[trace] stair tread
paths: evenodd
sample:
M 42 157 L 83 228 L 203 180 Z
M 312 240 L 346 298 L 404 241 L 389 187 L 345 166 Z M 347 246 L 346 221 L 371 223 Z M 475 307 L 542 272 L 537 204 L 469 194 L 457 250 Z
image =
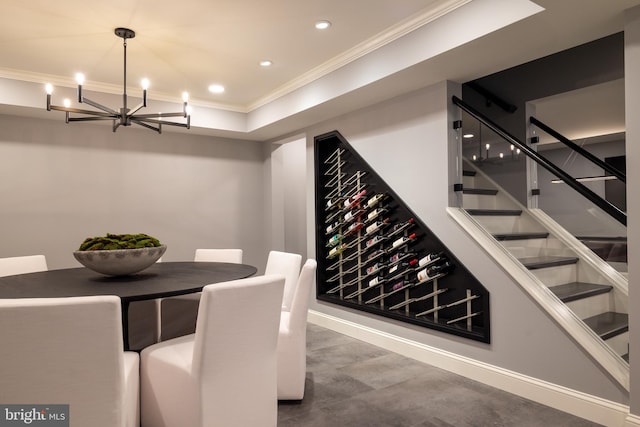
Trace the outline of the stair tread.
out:
M 496 195 L 498 192 L 498 190 L 494 189 L 471 188 L 463 188 L 463 194 L 487 195 Z
M 519 233 L 499 233 L 492 235 L 495 239 L 500 241 L 513 240 L 540 239 L 544 239 L 549 236 L 549 232 L 523 232 Z
M 530 257 L 520 258 L 519 261 L 526 267 L 530 270 L 551 267 L 574 264 L 579 260 L 575 257 L 553 256 L 543 256 L 541 257 Z
M 463 176 L 475 176 L 476 174 L 476 172 L 472 170 L 463 170 Z
M 584 319 L 584 322 L 604 340 L 611 338 L 628 331 L 628 314 L 624 313 L 610 312 L 606 312 Z
M 495 209 L 465 209 L 469 214 L 475 216 L 519 216 L 522 214 L 522 210 Z
M 549 288 L 559 299 L 565 303 L 585 298 L 610 292 L 613 288 L 611 285 L 606 285 L 582 282 L 573 282 L 549 287 Z

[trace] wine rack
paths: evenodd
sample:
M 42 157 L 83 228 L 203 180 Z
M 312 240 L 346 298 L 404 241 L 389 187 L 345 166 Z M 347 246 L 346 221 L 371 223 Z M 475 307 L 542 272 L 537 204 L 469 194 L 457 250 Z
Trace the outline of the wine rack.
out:
M 316 209 L 317 299 L 425 327 L 484 342 L 490 342 L 489 292 L 477 280 L 359 155 L 337 131 L 315 136 Z M 428 198 L 428 187 L 424 195 Z

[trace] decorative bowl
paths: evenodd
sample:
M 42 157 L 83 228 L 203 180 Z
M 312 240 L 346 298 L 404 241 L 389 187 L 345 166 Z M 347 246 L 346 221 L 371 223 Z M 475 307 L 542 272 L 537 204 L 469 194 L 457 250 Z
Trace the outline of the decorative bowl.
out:
M 141 271 L 147 268 L 153 264 L 165 253 L 167 245 L 161 245 L 156 247 L 149 247 L 130 249 L 102 250 L 84 251 L 74 251 L 73 255 L 82 265 L 94 271 L 105 275 L 114 276 L 130 275 Z

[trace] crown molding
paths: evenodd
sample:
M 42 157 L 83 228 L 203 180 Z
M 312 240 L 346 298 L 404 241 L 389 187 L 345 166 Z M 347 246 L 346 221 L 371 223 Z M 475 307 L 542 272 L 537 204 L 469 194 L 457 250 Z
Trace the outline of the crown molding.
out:
M 437 5 L 428 8 L 400 22 L 381 33 L 359 44 L 342 54 L 337 56 L 275 90 L 270 94 L 259 99 L 247 107 L 247 112 L 253 111 L 314 81 L 329 74 L 346 65 L 398 39 L 471 2 L 473 0 L 440 0 Z

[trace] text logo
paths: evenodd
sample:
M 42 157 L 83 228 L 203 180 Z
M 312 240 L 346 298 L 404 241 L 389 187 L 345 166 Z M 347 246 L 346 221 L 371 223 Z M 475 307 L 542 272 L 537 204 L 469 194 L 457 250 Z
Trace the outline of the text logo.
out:
M 10 405 L 4 405 L 0 404 L 0 427 L 32 426 L 37 427 L 69 427 L 69 405 L 36 405 L 30 404 L 18 405 L 14 404 Z

